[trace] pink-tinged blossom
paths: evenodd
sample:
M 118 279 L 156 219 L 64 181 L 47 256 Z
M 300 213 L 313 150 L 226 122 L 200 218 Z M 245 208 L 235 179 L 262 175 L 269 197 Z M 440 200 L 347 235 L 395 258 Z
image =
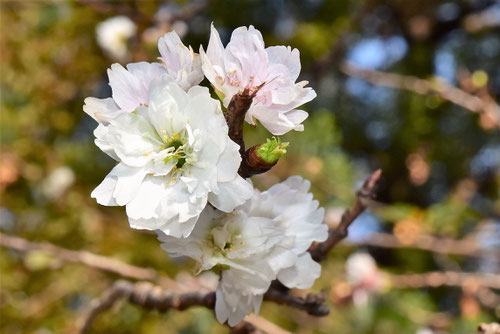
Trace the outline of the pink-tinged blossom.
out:
M 174 78 L 181 87 L 185 90 L 187 90 L 193 86 L 197 85 L 202 81 L 204 77 L 202 69 L 200 56 L 192 50 L 191 46 L 187 47 L 183 44 L 176 32 L 172 31 L 160 38 L 158 42 L 158 48 L 161 55 L 159 58 L 166 66 L 167 73 Z
M 112 97 L 101 99 L 90 97 L 85 99 L 84 111 L 101 124 L 107 125 L 109 121 L 124 112 L 134 112 L 139 106 L 143 106 L 147 103 L 151 82 L 155 79 L 167 74 L 174 80 L 186 91 L 202 82 L 203 76 L 199 55 L 194 53 L 191 48 L 184 45 L 175 32 L 169 32 L 159 39 L 158 46 L 163 64 L 142 62 L 126 64 L 126 68 L 119 64 L 113 64 L 108 71 L 109 84 L 112 91 Z
M 226 107 L 233 96 L 246 88 L 255 91 L 261 86 L 246 116 L 246 121 L 251 124 L 255 124 L 255 118 L 274 135 L 281 135 L 291 130 L 303 131 L 302 122 L 308 117 L 308 113 L 296 108 L 315 98 L 316 94 L 312 88 L 306 87 L 307 81 L 296 82 L 301 68 L 299 50 L 284 46 L 265 47 L 261 33 L 252 26 L 248 28 L 240 27 L 233 31 L 230 41 L 224 49 L 217 31 L 212 24 L 210 40 L 206 52 L 201 47 L 200 52 L 204 74 L 223 98 L 223 102 Z

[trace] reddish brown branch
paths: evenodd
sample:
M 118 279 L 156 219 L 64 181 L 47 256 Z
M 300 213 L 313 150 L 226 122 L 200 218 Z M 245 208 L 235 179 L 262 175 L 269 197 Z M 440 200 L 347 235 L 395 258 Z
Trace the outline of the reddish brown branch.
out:
M 244 91 L 233 96 L 227 108 L 227 112 L 225 115 L 226 120 L 229 129 L 228 134 L 231 139 L 241 147 L 239 151 L 242 158 L 245 154 L 245 145 L 243 135 L 243 126 L 246 114 L 250 107 L 255 96 L 257 91 L 250 93 L 249 89 L 245 89 Z
M 245 89 L 244 91 L 233 96 L 228 106 L 225 116 L 229 128 L 228 133 L 229 137 L 240 146 L 240 150 L 239 150 L 242 160 L 238 173 L 243 177 L 246 178 L 263 173 L 271 169 L 275 164 L 269 164 L 257 155 L 257 150 L 260 145 L 257 145 L 245 150 L 245 145 L 243 135 L 243 127 L 245 116 L 251 105 L 254 98 L 259 90 L 264 84 L 263 84 L 251 92 L 249 89 Z
M 336 227 L 329 230 L 329 235 L 327 240 L 312 247 L 309 251 L 312 257 L 316 261 L 321 261 L 325 259 L 329 251 L 348 235 L 348 228 L 355 219 L 364 211 L 368 204 L 370 199 L 374 197 L 375 190 L 381 178 L 382 170 L 379 169 L 369 176 L 357 194 L 357 199 L 353 208 L 349 210 L 345 211 L 340 222 Z

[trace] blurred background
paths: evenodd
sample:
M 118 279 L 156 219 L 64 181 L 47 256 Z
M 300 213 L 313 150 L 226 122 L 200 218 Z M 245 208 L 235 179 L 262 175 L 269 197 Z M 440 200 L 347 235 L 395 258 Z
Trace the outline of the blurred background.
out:
M 197 51 L 200 44 L 206 46 L 212 21 L 226 44 L 234 27 L 252 24 L 263 33 L 266 45 L 288 45 L 300 49 L 302 64 L 301 80 L 308 80 L 319 96 L 304 107 L 310 114 L 303 133 L 289 133 L 281 138 L 291 143 L 288 153 L 271 172 L 254 178 L 254 184 L 262 190 L 297 173 L 311 180 L 314 195 L 326 209 L 326 222 L 335 226 L 344 210 L 355 202 L 355 193 L 369 173 L 382 167 L 383 179 L 374 206 L 355 221 L 346 240 L 332 251 L 323 265 L 323 272 L 312 291 L 325 291 L 331 314 L 317 319 L 297 310 L 265 302 L 260 315 L 293 333 L 473 333 L 478 323 L 500 320 L 500 117 L 497 103 L 500 92 L 500 2 L 484 0 L 443 1 L 365 0 L 298 0 L 126 1 L 0 0 L 0 90 L 1 94 L 0 233 L 73 250 L 85 250 L 156 271 L 174 278 L 191 274 L 192 262 L 171 260 L 160 248 L 154 234 L 129 229 L 124 208 L 101 207 L 89 196 L 115 163 L 93 145 L 95 122 L 81 110 L 85 96 L 110 97 L 106 70 L 113 62 L 156 61 L 158 37 L 173 29 Z M 0 251 L 0 333 L 70 333 L 84 310 L 121 276 L 57 257 L 49 252 L 34 249 L 14 250 L 2 236 Z M 210 309 L 197 308 L 160 314 L 123 302 L 99 316 L 92 329 L 96 333 L 226 333 L 227 328 L 217 323 Z M 248 146 L 264 142 L 270 135 L 262 128 L 246 128 Z

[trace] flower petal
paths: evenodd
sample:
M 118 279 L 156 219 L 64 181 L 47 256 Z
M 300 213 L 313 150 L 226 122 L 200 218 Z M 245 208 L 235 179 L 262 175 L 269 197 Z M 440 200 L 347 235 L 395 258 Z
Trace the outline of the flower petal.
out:
M 123 111 L 130 112 L 134 111 L 138 106 L 147 104 L 149 87 L 153 79 L 160 76 L 165 73 L 165 70 L 161 64 L 141 62 L 128 64 L 126 69 L 119 64 L 113 64 L 108 71 L 109 83 L 112 89 L 112 95 L 115 102 Z
M 300 57 L 300 53 L 298 49 L 293 49 L 293 51 L 290 47 L 280 46 L 271 46 L 266 49 L 270 63 L 275 64 L 282 64 L 286 66 L 290 74 L 290 79 L 294 82 L 296 81 L 299 75 L 301 68 Z
M 211 204 L 220 210 L 228 213 L 234 210 L 234 208 L 242 204 L 253 195 L 253 187 L 246 181 L 237 174 L 231 182 L 223 182 L 218 184 L 219 190 L 218 194 L 213 193 L 209 193 L 208 198 Z
M 99 99 L 97 98 L 89 97 L 84 100 L 84 105 L 83 110 L 90 116 L 98 122 L 102 124 L 107 125 L 110 119 L 114 118 L 122 112 L 118 106 L 112 98 Z
M 166 64 L 166 69 L 169 75 L 171 75 L 183 89 L 187 91 L 191 87 L 199 84 L 203 79 L 203 73 L 201 67 L 201 62 L 198 55 L 184 45 L 175 31 L 171 31 L 160 38 L 158 42 L 158 48 L 161 55 L 160 59 Z
M 278 274 L 278 280 L 282 283 L 289 288 L 294 288 L 305 289 L 309 288 L 313 285 L 315 280 L 320 276 L 321 272 L 321 265 L 314 261 L 311 257 L 310 252 L 304 252 L 298 259 L 294 266 L 281 270 Z

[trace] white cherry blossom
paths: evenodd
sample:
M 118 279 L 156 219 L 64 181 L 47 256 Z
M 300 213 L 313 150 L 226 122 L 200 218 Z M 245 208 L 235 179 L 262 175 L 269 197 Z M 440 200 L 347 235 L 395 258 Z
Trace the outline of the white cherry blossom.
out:
M 286 286 L 292 288 L 309 288 L 320 275 L 321 267 L 311 257 L 307 250 L 313 241 L 324 241 L 327 237 L 327 226 L 322 223 L 324 211 L 308 192 L 310 184 L 299 177 L 292 177 L 284 182 L 276 185 L 262 193 L 256 192 L 251 199 L 231 213 L 224 213 L 209 207 L 205 208 L 191 235 L 187 238 L 182 240 L 170 237 L 159 232 L 159 238 L 163 243 L 161 247 L 172 256 L 187 256 L 196 260 L 199 266 L 198 272 L 216 267 L 222 269 L 221 278 L 216 294 L 216 318 L 222 323 L 227 321 L 230 326 L 234 326 L 253 310 L 258 313 L 264 294 L 274 279 L 278 279 Z
M 230 42 L 224 48 L 217 31 L 212 24 L 210 40 L 206 52 L 200 48 L 203 70 L 207 78 L 223 98 L 223 102 L 226 107 L 234 95 L 248 87 L 252 92 L 262 85 L 246 115 L 246 121 L 251 124 L 255 124 L 255 118 L 274 135 L 281 135 L 291 130 L 303 131 L 302 122 L 308 117 L 308 113 L 296 108 L 316 97 L 316 94 L 312 88 L 306 88 L 306 81 L 296 83 L 301 68 L 299 51 L 290 47 L 280 46 L 265 47 L 261 33 L 252 26 L 248 27 L 239 27 L 233 31 Z
M 228 129 L 218 101 L 211 98 L 207 88 L 196 86 L 186 92 L 168 75 L 153 80 L 146 97 L 138 95 L 137 100 L 126 101 L 120 106 L 129 108 L 137 101 L 141 102 L 134 112 L 122 112 L 96 129 L 96 142 L 100 148 L 119 162 L 92 194 L 99 204 L 111 206 L 125 205 L 130 224 L 133 228 L 157 230 L 176 237 L 185 237 L 190 234 L 200 214 L 208 201 L 222 211 L 229 212 L 252 196 L 252 186 L 237 174 L 240 163 L 239 146 L 228 137 Z
M 113 58 L 122 59 L 126 58 L 128 54 L 128 42 L 136 33 L 137 28 L 134 22 L 126 16 L 116 16 L 107 19 L 96 26 L 96 36 L 99 46 Z
M 382 290 L 385 284 L 385 279 L 383 273 L 379 270 L 375 261 L 370 254 L 363 252 L 359 252 L 350 255 L 345 264 L 346 278 L 353 288 L 353 301 L 355 305 L 360 306 L 366 305 L 370 296 Z

